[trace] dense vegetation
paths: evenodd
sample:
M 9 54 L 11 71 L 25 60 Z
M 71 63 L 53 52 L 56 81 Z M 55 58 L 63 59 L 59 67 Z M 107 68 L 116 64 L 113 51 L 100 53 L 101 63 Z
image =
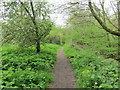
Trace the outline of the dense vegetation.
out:
M 118 88 L 119 80 L 119 75 L 118 64 L 120 59 L 119 58 L 120 55 L 118 53 L 119 45 L 118 47 L 119 42 L 118 41 L 118 37 L 109 33 L 105 31 L 93 17 L 91 13 L 88 8 L 89 7 L 85 8 L 84 4 L 83 6 L 78 3 L 80 2 L 74 2 L 76 3 L 71 3 L 71 7 L 73 8 L 68 8 L 69 10 L 70 15 L 67 21 L 67 25 L 64 27 L 57 27 L 54 29 L 52 31 L 49 36 L 50 40 L 49 42 L 55 43 L 58 42 L 61 44 L 65 44 L 65 54 L 68 58 L 70 62 L 73 67 L 77 80 L 77 86 L 75 87 L 82 88 Z M 104 21 L 105 24 L 106 22 L 106 27 L 117 30 L 110 22 L 110 21 L 115 23 L 116 25 L 117 23 L 116 18 L 115 20 L 115 15 L 109 17 L 109 20 L 107 19 L 108 17 L 103 15 L 103 14 L 98 11 L 96 11 L 99 10 L 96 6 L 95 10 L 98 15 L 100 14 L 99 18 Z M 57 34 L 55 33 L 58 32 Z
M 39 53 L 41 48 L 40 47 L 41 43 L 44 42 L 44 39 L 49 33 L 50 32 L 53 25 L 53 23 L 50 19 L 50 8 L 49 10 L 50 5 L 46 2 L 43 0 L 39 1 L 41 2 L 20 2 L 22 1 L 16 2 L 5 2 L 3 3 L 4 9 L 5 9 L 3 13 L 4 13 L 4 18 L 5 16 L 3 23 L 3 29 L 2 27 L 3 32 L 2 35 L 4 39 L 3 40 L 3 44 L 4 42 L 13 43 L 17 43 L 19 46 L 24 47 L 28 47 L 32 45 L 35 45 L 36 49 L 36 52 Z
M 77 88 L 87 88 L 85 87 L 90 88 L 118 88 L 118 62 L 112 59 L 105 59 L 104 57 L 97 55 L 92 51 L 85 48 L 72 47 L 67 45 L 65 47 L 65 53 L 73 67 L 73 69 L 74 69 L 77 80 Z
M 2 23 L 2 29 L 0 32 L 0 38 L 1 36 L 1 32 L 3 37 L 1 41 L 2 41 L 2 50 L 0 50 L 2 57 L 2 74 L 0 77 L 0 79 L 2 75 L 2 88 L 48 88 L 49 83 L 53 80 L 52 68 L 54 68 L 54 64 L 56 60 L 56 55 L 58 50 L 60 46 L 64 46 L 65 55 L 66 55 L 74 70 L 77 81 L 77 88 L 118 88 L 119 76 L 119 72 L 118 68 L 120 57 L 119 52 L 120 54 L 119 45 L 120 47 L 120 42 L 118 42 L 119 37 L 120 25 L 120 11 L 115 8 L 118 5 L 113 2 L 114 6 L 114 14 L 110 15 L 108 10 L 105 7 L 105 3 L 101 1 L 100 8 L 94 3 L 91 3 L 91 0 L 89 0 L 89 5 L 85 3 L 88 0 L 78 0 L 74 2 L 71 2 L 66 5 L 70 7 L 65 7 L 65 9 L 69 15 L 68 16 L 67 22 L 64 27 L 58 26 L 50 19 L 51 10 L 49 10 L 51 6 L 44 0 L 39 1 L 41 2 L 22 2 L 20 0 L 16 2 L 3 2 L 4 12 L 4 20 L 0 24 Z
M 27 49 L 20 49 L 16 46 L 18 45 L 6 44 L 5 44 L 2 49 L 2 66 L 3 64 L 2 71 L 3 76 L 2 87 L 5 88 L 24 88 L 47 88 L 49 83 L 50 83 L 53 77 L 53 74 L 51 72 L 54 66 L 54 62 L 56 61 L 56 53 L 59 47 L 58 45 L 50 44 L 46 44 L 43 46 L 42 44 L 41 49 L 42 49 L 41 54 L 36 54 L 35 52 L 35 48 L 33 47 L 31 47 Z

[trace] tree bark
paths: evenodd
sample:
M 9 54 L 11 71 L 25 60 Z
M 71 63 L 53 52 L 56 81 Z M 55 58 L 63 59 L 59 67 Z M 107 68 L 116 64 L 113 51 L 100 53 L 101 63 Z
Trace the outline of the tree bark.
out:
M 89 7 L 91 11 L 91 12 L 94 17 L 102 27 L 105 31 L 113 35 L 120 36 L 120 32 L 118 31 L 114 31 L 107 27 L 104 23 L 97 15 L 94 10 L 92 5 L 91 0 L 89 0 Z
M 119 0 L 117 4 L 118 10 L 118 32 L 120 32 L 120 2 Z M 118 60 L 120 63 L 120 36 L 118 36 Z
M 26 12 L 27 12 L 31 19 L 33 23 L 35 28 L 36 38 L 36 52 L 39 53 L 40 51 L 40 45 L 39 34 L 39 30 L 37 26 L 36 19 L 35 10 L 34 12 L 33 4 L 32 0 L 30 3 L 32 11 L 32 16 L 29 10 L 24 6 L 24 3 L 19 0 L 21 4 L 24 8 Z
M 41 49 L 40 48 L 40 42 L 38 42 L 40 41 L 36 42 L 36 52 L 39 53 Z
M 33 17 L 32 21 L 35 27 L 36 39 L 36 52 L 39 53 L 40 51 L 40 45 L 39 34 L 39 30 L 37 26 L 36 19 L 35 10 L 34 12 L 33 2 L 31 1 L 30 3 L 32 11 Z

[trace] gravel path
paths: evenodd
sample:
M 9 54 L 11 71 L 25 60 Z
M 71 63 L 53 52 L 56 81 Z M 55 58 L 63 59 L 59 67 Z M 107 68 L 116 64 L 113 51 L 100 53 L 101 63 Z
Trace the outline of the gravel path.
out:
M 53 82 L 51 83 L 50 88 L 75 88 L 75 79 L 73 71 L 71 66 L 70 65 L 70 64 L 67 59 L 64 55 L 64 48 L 62 47 L 60 51 L 57 55 L 58 60 L 55 64 L 55 68 L 54 68 L 53 72 L 55 76 L 55 78 Z

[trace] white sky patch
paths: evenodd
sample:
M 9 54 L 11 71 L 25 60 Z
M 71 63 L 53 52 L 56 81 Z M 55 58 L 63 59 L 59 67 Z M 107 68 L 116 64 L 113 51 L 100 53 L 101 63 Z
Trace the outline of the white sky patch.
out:
M 65 15 L 64 13 L 61 13 L 61 14 L 59 13 L 59 14 L 55 12 L 55 13 L 51 14 L 51 17 L 52 19 L 57 25 L 65 25 L 67 17 L 68 18 L 68 15 Z M 71 1 L 80 1 L 80 0 L 47 0 L 50 3 L 54 5 L 55 5 L 54 8 L 58 7 L 66 3 Z M 112 15 L 113 14 L 113 8 L 115 8 L 114 6 L 113 7 L 111 7 L 111 3 L 115 2 L 115 0 L 104 0 L 105 1 L 105 8 L 108 9 L 109 13 Z M 102 0 L 92 0 L 94 3 L 96 3 L 96 4 L 100 4 L 100 1 L 102 1 Z M 58 12 L 60 8 L 58 8 Z M 110 3 L 110 2 L 112 2 Z M 63 11 L 64 12 L 64 11 Z
M 65 14 L 64 11 L 60 11 L 63 9 L 57 7 L 61 7 L 60 6 L 71 1 L 81 1 L 79 0 L 44 0 L 46 1 L 50 2 L 49 3 L 54 5 L 53 8 L 53 13 L 50 15 L 52 20 L 57 24 L 55 25 L 65 25 L 66 21 L 66 20 L 68 17 L 69 16 Z M 110 7 L 109 9 L 109 12 L 112 13 L 113 11 L 112 6 L 111 8 L 110 5 L 110 1 L 115 1 L 117 0 L 104 0 L 105 2 L 105 6 L 106 8 Z M 0 2 L 4 1 L 6 2 L 19 1 L 17 0 L 0 0 Z M 91 0 L 98 4 L 99 2 L 99 0 Z M 42 0 L 33 0 L 31 1 L 35 1 L 38 2 Z M 23 1 L 30 1 L 28 0 L 20 0 Z M 54 9 L 57 8 L 57 9 L 55 12 Z M 101 0 L 101 1 L 102 1 L 103 0 Z
M 51 4 L 53 4 L 54 5 L 53 10 L 54 13 L 53 13 L 50 15 L 52 20 L 57 24 L 55 25 L 60 25 L 61 26 L 65 25 L 67 17 L 69 16 L 67 14 L 66 16 L 63 12 L 65 11 L 62 12 L 60 8 L 59 7 L 64 4 L 69 2 L 71 0 L 45 0 L 47 1 Z M 55 12 L 54 10 L 55 8 Z

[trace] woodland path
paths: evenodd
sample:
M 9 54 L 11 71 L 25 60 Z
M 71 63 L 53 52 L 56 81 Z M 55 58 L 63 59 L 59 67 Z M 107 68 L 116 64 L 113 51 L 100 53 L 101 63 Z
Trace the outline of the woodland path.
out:
M 71 66 L 70 65 L 70 64 L 67 59 L 64 55 L 64 48 L 63 46 L 59 52 L 58 51 L 57 58 L 58 59 L 56 63 L 55 62 L 55 67 L 53 71 L 54 75 L 54 77 L 55 77 L 53 82 L 51 83 L 50 88 L 75 88 L 75 79 L 73 71 Z

